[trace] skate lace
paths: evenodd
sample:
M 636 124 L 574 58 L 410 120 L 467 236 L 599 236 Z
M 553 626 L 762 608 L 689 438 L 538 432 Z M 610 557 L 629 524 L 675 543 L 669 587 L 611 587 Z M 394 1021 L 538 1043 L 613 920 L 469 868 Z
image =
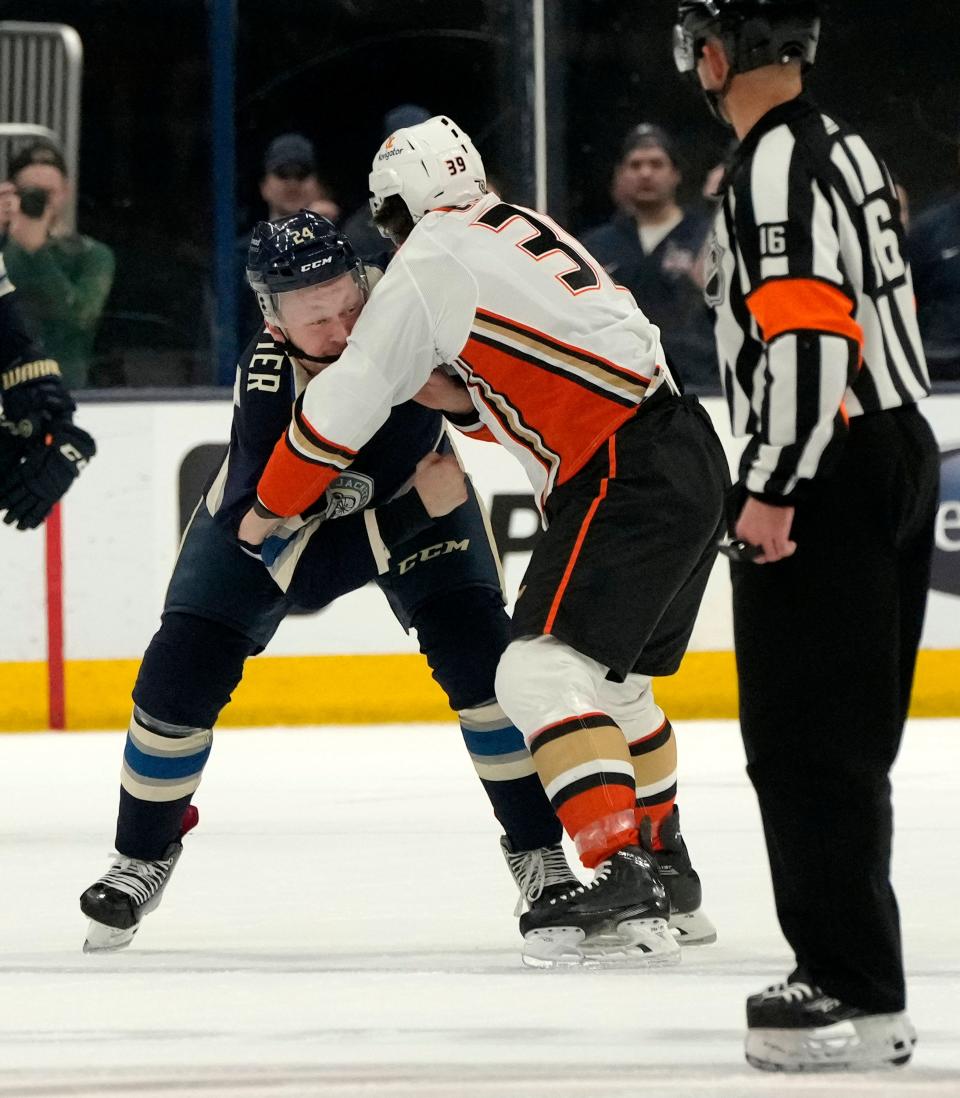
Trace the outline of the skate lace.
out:
M 163 884 L 171 867 L 171 859 L 163 860 L 147 861 L 123 857 L 116 859 L 112 867 L 98 882 L 98 886 L 109 886 L 130 896 L 138 903 L 143 903 L 153 895 Z
M 507 852 L 506 856 L 508 864 L 519 891 L 519 897 L 513 915 L 518 916 L 522 913 L 524 901 L 531 903 L 539 899 L 545 888 L 554 885 L 572 883 L 576 880 L 572 874 L 560 844 L 554 846 L 515 853 Z
M 782 982 L 771 986 L 764 991 L 764 997 L 769 998 L 780 998 L 787 1002 L 801 1002 L 805 1000 L 812 1000 L 823 994 L 820 990 L 805 983 L 797 982 L 788 983 Z
M 576 886 L 551 899 L 549 903 L 553 904 L 567 899 L 573 896 L 588 893 L 603 884 L 610 876 L 612 872 L 612 861 L 601 862 L 596 868 L 594 878 L 588 883 L 577 882 Z

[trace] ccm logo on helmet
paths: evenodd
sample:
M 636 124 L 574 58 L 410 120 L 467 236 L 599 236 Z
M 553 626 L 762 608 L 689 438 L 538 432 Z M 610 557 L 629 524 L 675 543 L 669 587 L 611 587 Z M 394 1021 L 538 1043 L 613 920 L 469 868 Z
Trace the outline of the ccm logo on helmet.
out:
M 303 272 L 310 271 L 331 263 L 334 257 L 331 255 L 301 266 L 299 271 Z

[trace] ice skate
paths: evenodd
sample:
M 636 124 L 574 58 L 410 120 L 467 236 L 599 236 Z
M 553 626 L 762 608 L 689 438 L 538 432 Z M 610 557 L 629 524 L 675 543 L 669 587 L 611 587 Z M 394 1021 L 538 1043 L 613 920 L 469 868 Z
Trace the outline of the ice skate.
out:
M 680 955 L 679 946 L 668 928 L 669 902 L 651 856 L 638 846 L 626 846 L 597 867 L 594 880 L 590 884 L 575 883 L 536 903 L 519 920 L 524 942 L 523 962 L 532 967 L 550 967 L 612 964 L 649 966 L 677 963 Z
M 917 1039 L 916 1032 L 905 1012 L 889 1014 L 872 1014 L 847 1005 L 825 993 L 817 987 L 798 982 L 775 985 L 747 999 L 747 1034 L 745 1046 L 746 1060 L 760 1070 L 790 1072 L 866 1071 L 903 1066 L 910 1060 Z
M 655 852 L 660 877 L 670 902 L 669 928 L 682 946 L 709 944 L 718 940 L 715 926 L 702 909 L 702 890 L 699 876 L 693 868 L 680 828 L 678 807 L 674 805 L 672 814 L 661 823 L 659 836 L 663 849 Z
M 526 904 L 529 908 L 548 902 L 552 898 L 580 884 L 579 880 L 571 870 L 560 842 L 550 846 L 527 851 L 514 852 L 506 835 L 500 839 L 501 848 L 520 895 L 513 914 L 520 916 Z
M 156 908 L 182 851 L 182 837 L 198 823 L 198 810 L 191 805 L 185 814 L 179 839 L 169 845 L 160 859 L 143 860 L 117 855 L 110 869 L 80 896 L 81 910 L 90 920 L 83 948 L 84 952 L 104 952 L 121 950 L 131 943 L 144 916 Z

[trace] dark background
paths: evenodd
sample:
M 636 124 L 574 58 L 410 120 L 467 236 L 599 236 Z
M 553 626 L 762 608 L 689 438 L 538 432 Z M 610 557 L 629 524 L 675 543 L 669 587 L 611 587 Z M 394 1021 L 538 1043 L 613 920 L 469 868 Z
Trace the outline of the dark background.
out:
M 79 30 L 85 50 L 78 219 L 80 230 L 109 243 L 117 255 L 117 277 L 101 339 L 101 351 L 122 360 L 116 376 L 141 384 L 209 384 L 211 377 L 212 156 L 208 6 L 200 0 L 36 0 L 0 2 L 0 18 L 64 22 Z M 366 199 L 366 173 L 382 134 L 383 112 L 405 101 L 454 117 L 473 137 L 509 199 L 530 203 L 526 0 L 275 0 L 274 4 L 237 0 L 237 232 L 264 213 L 256 191 L 264 146 L 276 134 L 297 129 L 316 141 L 322 174 L 348 214 Z M 607 218 L 609 177 L 624 132 L 639 121 L 658 122 L 676 134 L 685 172 L 684 198 L 697 200 L 703 177 L 727 146 L 727 132 L 711 120 L 698 93 L 673 69 L 670 35 L 675 5 L 671 0 L 548 0 L 551 161 L 550 212 L 576 232 Z M 956 187 L 960 103 L 960 13 L 954 0 L 835 0 L 827 5 L 821 52 L 809 86 L 823 105 L 857 125 L 908 189 L 915 212 Z

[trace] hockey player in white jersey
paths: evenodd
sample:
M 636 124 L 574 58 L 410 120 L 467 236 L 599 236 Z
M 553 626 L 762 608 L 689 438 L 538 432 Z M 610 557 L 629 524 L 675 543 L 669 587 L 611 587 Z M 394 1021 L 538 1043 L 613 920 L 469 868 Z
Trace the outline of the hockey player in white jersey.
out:
M 548 960 L 614 949 L 661 964 L 678 959 L 677 944 L 665 925 L 671 906 L 661 878 L 679 877 L 692 887 L 681 901 L 704 940 L 699 891 L 679 829 L 676 808 L 676 748 L 672 729 L 652 697 L 651 676 L 675 673 L 688 641 L 720 536 L 727 462 L 707 416 L 694 398 L 681 397 L 661 351 L 659 336 L 627 291 L 615 285 L 589 253 L 550 219 L 486 193 L 483 163 L 469 138 L 448 118 L 438 117 L 390 136 L 376 155 L 370 179 L 374 220 L 400 247 L 336 365 L 311 381 L 259 482 L 257 502 L 241 523 L 240 538 L 256 544 L 340 474 L 394 406 L 421 391 L 433 375 L 437 391 L 452 390 L 448 410 L 472 414 L 477 435 L 499 442 L 520 460 L 531 482 L 548 531 L 534 551 L 515 609 L 512 637 L 497 672 L 497 699 L 525 737 L 547 794 L 594 880 L 523 916 L 527 950 Z M 441 365 L 456 372 L 458 387 L 433 372 Z

